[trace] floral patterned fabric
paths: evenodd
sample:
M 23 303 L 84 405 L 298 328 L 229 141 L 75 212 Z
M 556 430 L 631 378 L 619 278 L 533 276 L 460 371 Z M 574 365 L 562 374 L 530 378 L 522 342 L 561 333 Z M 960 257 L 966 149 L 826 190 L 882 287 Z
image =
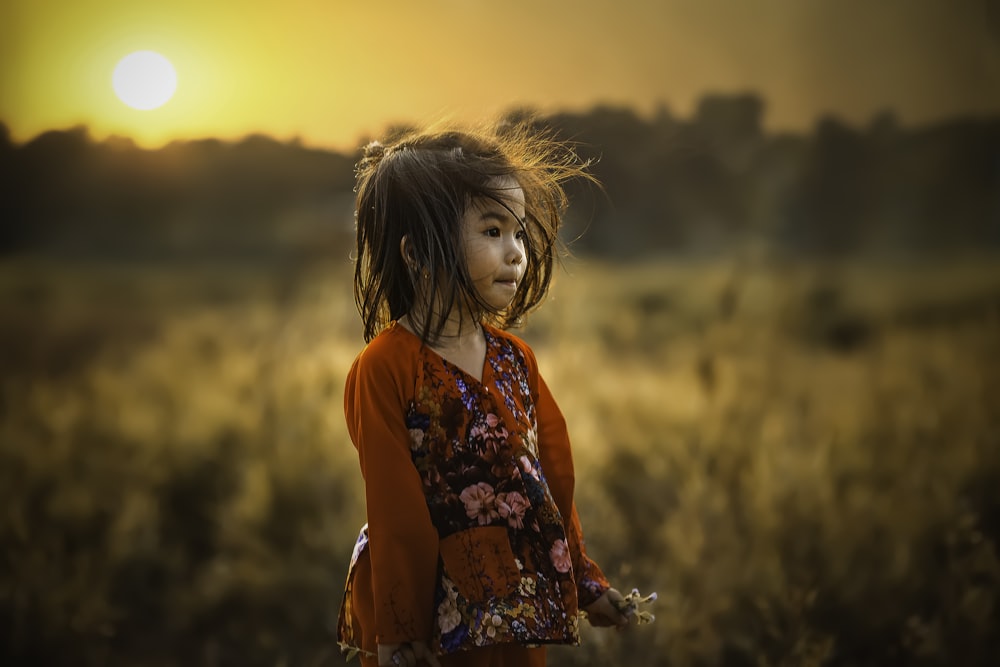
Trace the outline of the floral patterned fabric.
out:
M 481 381 L 436 354 L 401 326 L 393 325 L 370 343 L 352 367 L 345 399 L 349 430 L 358 449 L 366 482 L 369 525 L 361 532 L 352 560 L 339 625 L 341 643 L 374 652 L 375 644 L 425 639 L 442 654 L 499 643 L 578 643 L 577 609 L 599 597 L 609 585 L 601 570 L 586 556 L 573 500 L 572 462 L 565 422 L 538 373 L 532 353 L 522 341 L 502 331 L 486 327 L 487 354 Z M 387 459 L 400 478 L 394 481 L 383 469 Z M 373 391 L 391 398 L 369 403 Z M 397 410 L 395 415 L 378 414 L 379 407 Z M 385 508 L 387 494 L 399 512 Z M 403 443 L 382 440 L 391 433 Z M 414 580 L 421 576 L 431 583 L 429 587 Z

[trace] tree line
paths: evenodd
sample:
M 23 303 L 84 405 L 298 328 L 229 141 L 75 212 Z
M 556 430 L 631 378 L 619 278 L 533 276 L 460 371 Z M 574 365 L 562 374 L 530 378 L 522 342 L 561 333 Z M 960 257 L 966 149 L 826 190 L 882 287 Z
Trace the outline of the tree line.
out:
M 705 96 L 690 119 L 677 118 L 663 107 L 647 118 L 626 107 L 599 106 L 583 112 L 535 115 L 519 109 L 508 113 L 512 120 L 527 120 L 571 142 L 582 158 L 591 159 L 602 190 L 573 184 L 565 238 L 575 253 L 623 259 L 656 254 L 713 254 L 756 243 L 776 252 L 829 256 L 862 252 L 915 254 L 1000 249 L 1000 116 L 958 119 L 923 127 L 903 127 L 891 112 L 880 113 L 862 128 L 825 116 L 807 133 L 768 133 L 763 126 L 765 102 L 755 94 Z M 0 169 L 4 190 L 0 223 L 0 254 L 50 253 L 107 258 L 149 258 L 222 257 L 264 259 L 345 252 L 352 235 L 353 168 L 360 154 L 329 151 L 255 134 L 233 143 L 214 139 L 174 142 L 156 150 L 144 150 L 122 137 L 93 142 L 85 126 L 48 131 L 22 144 L 13 143 L 8 128 L 0 123 Z

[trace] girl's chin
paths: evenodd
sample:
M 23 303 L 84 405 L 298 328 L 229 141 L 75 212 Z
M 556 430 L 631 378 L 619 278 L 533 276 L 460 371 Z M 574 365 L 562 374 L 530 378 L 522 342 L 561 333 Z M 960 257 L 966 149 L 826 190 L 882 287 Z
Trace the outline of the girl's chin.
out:
M 489 306 L 491 311 L 495 313 L 499 313 L 507 310 L 510 305 L 510 301 L 502 302 L 498 302 L 495 300 L 487 300 L 486 302 Z
M 486 299 L 486 302 L 492 307 L 497 310 L 503 310 L 508 308 L 513 301 L 513 294 L 509 295 L 503 294 L 505 295 L 493 295 L 493 298 Z

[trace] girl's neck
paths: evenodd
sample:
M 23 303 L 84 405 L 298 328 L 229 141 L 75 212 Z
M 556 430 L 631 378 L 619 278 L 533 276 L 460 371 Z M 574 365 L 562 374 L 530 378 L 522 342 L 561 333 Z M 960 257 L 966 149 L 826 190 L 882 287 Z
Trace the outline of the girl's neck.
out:
M 431 347 L 445 349 L 459 349 L 478 344 L 482 340 L 483 334 L 482 327 L 478 319 L 467 313 L 465 314 L 450 314 L 436 338 L 427 342 Z M 401 324 L 412 332 L 421 337 L 424 331 L 425 322 L 423 314 L 412 311 L 399 319 Z M 431 325 L 435 324 L 432 319 Z

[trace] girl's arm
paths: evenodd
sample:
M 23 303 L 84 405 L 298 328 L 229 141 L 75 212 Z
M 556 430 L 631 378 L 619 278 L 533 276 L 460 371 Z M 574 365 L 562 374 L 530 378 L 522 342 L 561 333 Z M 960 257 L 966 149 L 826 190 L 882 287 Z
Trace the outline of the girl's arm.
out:
M 392 347 L 368 345 L 350 370 L 345 391 L 345 412 L 350 435 L 357 448 L 365 484 L 373 594 L 375 603 L 375 641 L 379 644 L 401 644 L 430 639 L 433 619 L 433 596 L 438 557 L 438 537 L 430 518 L 418 473 L 410 457 L 409 434 L 404 422 L 405 404 L 401 389 L 406 385 L 405 364 L 392 363 Z
M 625 600 L 621 593 L 611 586 L 598 565 L 586 554 L 582 529 L 573 497 L 575 481 L 570 443 L 564 417 L 544 381 L 536 371 L 538 389 L 536 404 L 538 427 L 538 444 L 542 467 L 554 498 L 564 519 L 564 524 L 576 580 L 579 607 L 587 612 L 589 622 L 595 626 L 614 626 L 620 629 L 628 625 L 629 619 L 618 607 Z
M 573 497 L 575 481 L 571 447 L 564 417 L 544 381 L 536 372 L 537 384 L 536 411 L 538 427 L 538 447 L 542 468 L 552 494 L 562 516 L 577 584 L 579 606 L 583 608 L 598 600 L 610 587 L 608 580 L 598 565 L 586 553 L 583 533 Z

